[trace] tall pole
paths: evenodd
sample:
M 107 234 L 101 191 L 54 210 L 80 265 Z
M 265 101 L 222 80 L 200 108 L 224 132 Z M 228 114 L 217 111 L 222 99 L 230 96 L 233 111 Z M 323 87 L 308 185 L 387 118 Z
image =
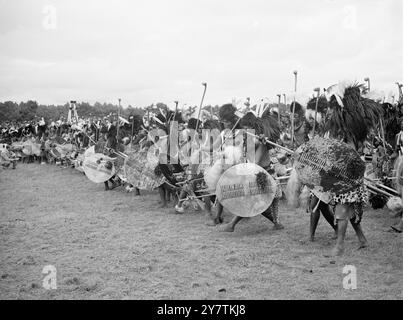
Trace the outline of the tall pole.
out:
M 383 146 L 386 153 L 387 148 L 386 150 L 385 136 L 385 133 L 383 124 L 383 120 L 381 116 L 380 121 L 380 126 L 382 138 Z
M 150 130 L 150 105 L 147 109 L 147 124 L 148 128 L 146 129 Z
M 291 135 L 292 147 L 294 147 L 294 126 L 295 128 L 294 121 L 295 107 L 296 101 L 297 83 L 297 71 L 294 71 L 294 81 L 295 79 L 294 88 L 294 96 L 293 103 L 291 123 Z
M 136 117 L 132 116 L 132 127 L 131 138 L 131 142 L 133 142 L 134 134 L 134 122 L 135 118 Z
M 279 126 L 281 125 L 280 116 L 280 108 L 281 98 L 281 94 L 277 94 L 278 98 L 278 122 Z
M 119 134 L 119 126 L 120 114 L 120 110 L 121 100 L 119 97 L 118 102 L 119 102 L 118 106 L 117 119 L 117 125 L 116 136 L 116 140 L 118 140 Z
M 370 91 L 370 81 L 369 77 L 365 77 L 367 78 L 363 78 L 365 79 L 363 80 L 367 82 L 368 92 Z
M 70 102 L 72 106 L 72 117 L 77 125 L 78 123 L 78 115 L 76 109 L 76 101 L 72 101 Z
M 317 118 L 318 104 L 320 92 L 320 88 L 318 87 L 313 90 L 317 92 L 317 95 L 315 109 L 314 121 L 313 130 L 313 138 L 315 135 L 316 122 Z
M 401 84 L 398 82 L 396 82 L 396 84 L 398 87 L 398 92 L 399 94 L 397 103 L 399 104 L 400 103 L 403 101 L 403 94 L 402 90 L 403 84 Z
M 204 87 L 204 89 L 201 101 L 196 124 L 195 131 L 197 132 L 200 119 L 200 116 L 202 108 L 205 95 L 207 86 L 207 83 L 202 83 L 202 84 Z
M 175 110 L 173 118 L 171 121 L 175 121 L 176 116 L 178 108 L 178 101 L 174 101 L 175 105 Z

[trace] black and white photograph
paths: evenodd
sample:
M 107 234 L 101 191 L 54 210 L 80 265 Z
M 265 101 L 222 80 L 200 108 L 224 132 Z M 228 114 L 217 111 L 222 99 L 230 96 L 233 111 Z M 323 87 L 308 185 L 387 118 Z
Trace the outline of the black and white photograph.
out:
M 397 0 L 232 0 L 0 0 L 0 300 L 129 300 L 153 302 L 146 308 L 151 319 L 193 319 L 215 317 L 246 318 L 256 311 L 248 302 L 282 300 L 403 300 L 403 1 Z

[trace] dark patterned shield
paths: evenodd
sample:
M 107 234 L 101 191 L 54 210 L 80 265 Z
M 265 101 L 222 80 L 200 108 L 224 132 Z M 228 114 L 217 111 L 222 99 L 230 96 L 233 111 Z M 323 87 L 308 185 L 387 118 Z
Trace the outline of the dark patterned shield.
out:
M 360 157 L 354 148 L 345 143 L 332 139 L 328 139 L 320 137 L 316 137 L 298 148 L 294 156 L 295 160 L 294 166 L 302 183 L 312 188 L 319 187 L 325 192 L 330 192 L 336 194 L 343 194 L 354 190 L 363 185 L 364 173 L 366 169 L 365 163 Z
M 129 157 L 125 159 L 124 164 L 124 175 L 129 183 L 141 190 L 152 190 L 158 187 L 164 183 L 165 179 L 163 175 L 157 176 L 155 173 L 155 169 L 158 164 L 158 157 L 151 152 L 148 152 L 148 150 L 142 150 L 137 152 L 129 153 Z

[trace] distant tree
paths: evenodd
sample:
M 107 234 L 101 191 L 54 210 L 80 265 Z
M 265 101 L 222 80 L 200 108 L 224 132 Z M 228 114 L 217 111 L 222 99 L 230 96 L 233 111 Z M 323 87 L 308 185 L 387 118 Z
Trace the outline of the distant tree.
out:
M 36 101 L 28 100 L 30 101 L 25 102 L 21 102 L 19 105 L 20 110 L 19 111 L 19 116 L 17 120 L 24 121 L 29 121 L 34 119 L 36 115 L 36 112 L 38 108 L 38 105 Z
M 0 122 L 7 121 L 17 120 L 19 116 L 19 105 L 16 103 L 11 101 L 7 101 L 3 103 L 0 103 Z

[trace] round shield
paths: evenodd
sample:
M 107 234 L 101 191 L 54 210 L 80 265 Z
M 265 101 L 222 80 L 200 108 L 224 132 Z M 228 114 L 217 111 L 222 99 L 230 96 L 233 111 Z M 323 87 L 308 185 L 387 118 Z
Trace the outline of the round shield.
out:
M 50 151 L 49 151 L 52 157 L 57 158 L 55 159 L 59 159 L 61 156 L 59 152 L 58 152 L 56 148 L 52 147 L 51 147 Z
M 56 149 L 60 154 L 61 158 L 66 158 L 73 150 L 74 146 L 71 144 L 66 144 L 62 145 L 56 144 Z
M 32 155 L 33 154 L 32 149 L 32 142 L 28 140 L 23 143 L 22 150 L 23 154 L 24 154 L 28 156 Z
M 273 177 L 266 172 L 262 167 L 252 163 L 243 163 L 231 167 L 222 174 L 217 184 L 216 193 L 218 200 L 225 208 L 235 215 L 242 217 L 252 217 L 262 213 L 269 208 L 275 196 L 277 189 L 277 184 Z
M 333 139 L 328 139 L 317 136 L 315 138 L 298 148 L 295 154 L 295 168 L 302 183 L 311 188 L 315 187 L 320 187 L 321 191 L 327 192 L 331 192 L 335 194 L 343 194 L 354 190 L 363 184 L 364 173 L 366 169 L 365 163 L 360 157 L 354 148 L 347 144 Z
M 12 150 L 15 151 L 22 151 L 23 147 L 23 144 L 18 142 L 14 142 L 10 145 L 12 146 Z
M 95 146 L 93 146 L 89 147 L 89 148 L 85 150 L 84 155 L 84 157 L 89 156 L 93 154 L 95 154 Z
M 31 146 L 32 154 L 38 156 L 42 155 L 41 154 L 41 145 L 40 143 L 32 142 Z
M 85 157 L 84 158 L 84 153 L 78 153 L 78 154 L 74 161 L 75 161 L 75 166 L 74 166 L 76 170 L 78 170 L 80 172 L 84 172 L 83 164 Z
M 106 181 L 110 179 L 115 173 L 114 159 L 98 153 L 96 153 L 85 157 L 83 163 L 83 169 L 88 179 L 95 183 L 101 183 Z
M 158 187 L 164 183 L 164 175 L 157 176 L 155 173 L 155 169 L 158 164 L 158 158 L 155 154 L 153 149 L 148 152 L 148 150 L 141 150 L 141 151 L 130 153 L 124 162 L 124 171 L 127 182 L 131 184 L 141 190 L 152 190 Z

